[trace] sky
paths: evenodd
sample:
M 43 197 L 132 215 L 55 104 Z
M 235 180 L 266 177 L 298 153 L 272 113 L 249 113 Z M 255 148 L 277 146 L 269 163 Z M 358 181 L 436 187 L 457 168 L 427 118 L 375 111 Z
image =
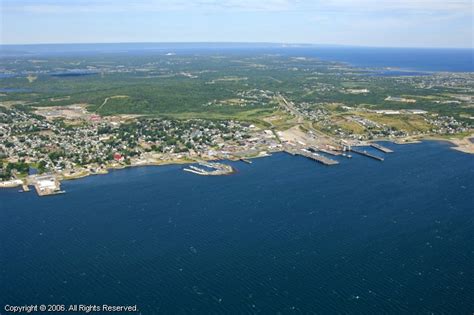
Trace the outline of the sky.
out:
M 473 0 L 187 0 L 0 0 L 0 44 L 74 43 L 161 42 L 241 42 L 296 43 L 393 47 L 443 47 L 472 48 L 474 32 L 474 9 Z

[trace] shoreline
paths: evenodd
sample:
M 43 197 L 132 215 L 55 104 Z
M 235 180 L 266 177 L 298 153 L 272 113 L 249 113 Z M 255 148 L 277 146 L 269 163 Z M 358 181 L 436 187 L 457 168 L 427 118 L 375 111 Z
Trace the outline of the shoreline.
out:
M 474 142 L 470 142 L 474 137 L 474 133 L 461 138 L 446 138 L 433 136 L 417 137 L 408 137 L 395 140 L 391 139 L 377 139 L 365 142 L 368 144 L 382 141 L 386 141 L 396 145 L 417 144 L 427 141 L 437 141 L 446 142 L 451 144 L 450 149 L 467 154 L 474 154 Z M 51 175 L 62 181 L 76 180 L 91 176 L 106 175 L 112 171 L 130 168 L 153 166 L 180 165 L 188 165 L 200 162 L 199 161 L 180 158 L 175 160 L 148 161 L 143 163 L 139 163 L 128 165 L 111 165 L 104 169 L 98 172 L 85 171 L 72 175 L 65 175 L 60 173 Z M 279 150 L 277 151 L 267 151 L 266 154 L 249 156 L 237 156 L 224 158 L 218 158 L 210 159 L 200 158 L 201 161 L 209 162 L 225 160 L 235 162 L 244 159 L 252 160 L 259 158 L 271 156 L 271 153 L 275 153 L 284 152 L 284 150 Z M 16 188 L 22 186 L 28 187 L 28 178 L 23 179 L 13 179 L 0 182 L 0 189 L 5 188 Z
M 434 140 L 447 141 L 455 145 L 450 148 L 452 149 L 461 152 L 469 154 L 474 154 L 474 134 L 472 134 L 460 139 L 432 139 Z M 470 140 L 472 139 L 473 141 Z
M 394 143 L 402 145 L 407 144 L 415 144 L 420 143 L 424 141 L 436 141 L 447 142 L 452 145 L 450 148 L 459 152 L 470 154 L 474 154 L 474 142 L 472 142 L 471 139 L 474 141 L 474 134 L 467 135 L 462 138 L 455 138 L 453 137 L 449 138 L 441 136 L 434 136 L 414 137 L 410 137 L 404 138 L 397 140 L 379 139 L 368 142 L 387 141 Z

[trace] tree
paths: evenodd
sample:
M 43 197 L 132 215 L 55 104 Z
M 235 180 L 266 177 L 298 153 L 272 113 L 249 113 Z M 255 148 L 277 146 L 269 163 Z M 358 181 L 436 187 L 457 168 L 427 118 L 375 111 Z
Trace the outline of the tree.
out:
M 41 160 L 38 164 L 38 172 L 41 174 L 45 172 L 46 170 L 47 162 L 43 160 Z

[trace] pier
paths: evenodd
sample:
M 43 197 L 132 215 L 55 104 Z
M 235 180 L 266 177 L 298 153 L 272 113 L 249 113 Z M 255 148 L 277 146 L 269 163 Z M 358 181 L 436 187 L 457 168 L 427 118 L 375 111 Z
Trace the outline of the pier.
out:
M 242 158 L 238 159 L 243 162 L 248 164 L 252 164 L 252 161 L 248 159 Z
M 339 156 L 343 154 L 341 153 L 336 151 L 325 149 L 319 149 L 319 151 L 333 156 Z
M 316 153 L 313 153 L 308 150 L 304 149 L 292 148 L 286 148 L 285 151 L 286 152 L 292 155 L 300 155 L 328 166 L 339 164 L 339 162 L 328 158 Z
M 394 151 L 390 149 L 379 144 L 375 143 L 371 143 L 370 146 L 381 151 L 385 153 L 391 153 Z
M 384 161 L 384 158 L 374 155 L 370 153 L 365 150 L 360 150 L 352 148 L 350 150 L 355 153 L 366 156 L 379 161 Z

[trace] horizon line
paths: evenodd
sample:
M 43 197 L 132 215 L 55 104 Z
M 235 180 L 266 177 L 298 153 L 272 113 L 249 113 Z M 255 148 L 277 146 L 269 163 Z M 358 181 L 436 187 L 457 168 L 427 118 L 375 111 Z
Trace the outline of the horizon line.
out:
M 283 42 L 272 42 L 252 41 L 246 42 L 238 41 L 234 42 L 230 41 L 166 41 L 159 42 L 148 41 L 142 42 L 125 41 L 123 42 L 54 42 L 32 43 L 0 43 L 0 46 L 32 46 L 65 45 L 109 45 L 132 44 L 195 44 L 234 45 L 238 44 L 243 45 L 270 45 L 293 46 L 312 46 L 329 47 L 331 46 L 336 47 L 359 48 L 392 48 L 415 49 L 459 49 L 474 50 L 474 46 L 467 47 L 451 46 L 453 47 L 439 46 L 390 46 L 368 45 L 342 44 L 316 43 L 305 43 Z

